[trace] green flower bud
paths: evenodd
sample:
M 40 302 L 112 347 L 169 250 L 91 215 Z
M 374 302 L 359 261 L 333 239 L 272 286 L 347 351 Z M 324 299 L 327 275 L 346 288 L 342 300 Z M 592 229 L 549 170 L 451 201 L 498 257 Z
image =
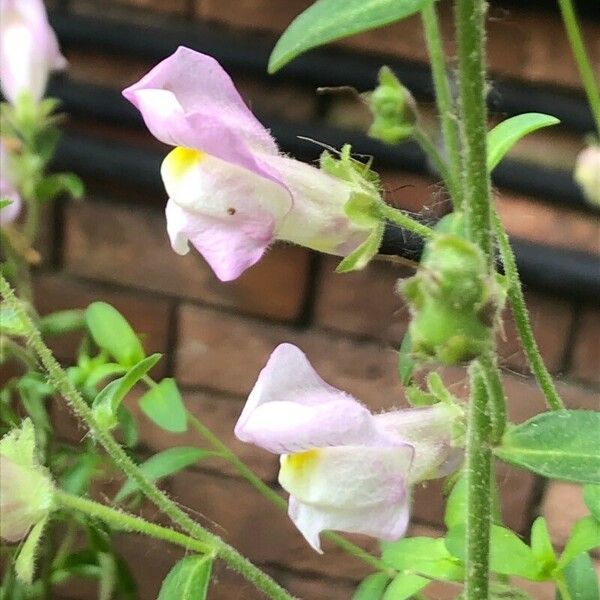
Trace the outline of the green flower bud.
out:
M 0 537 L 8 541 L 13 542 L 23 539 L 32 527 L 46 519 L 53 507 L 54 486 L 47 470 L 37 462 L 34 428 L 30 420 L 26 418 L 20 429 L 13 430 L 0 439 Z
M 497 314 L 503 304 L 503 294 L 494 277 L 489 276 L 483 253 L 473 244 L 455 235 L 440 235 L 429 243 L 416 275 L 400 284 L 400 291 L 408 301 L 412 317 L 410 328 L 413 351 L 416 357 L 434 358 L 445 364 L 456 364 L 476 358 L 491 344 L 493 323 Z
M 378 78 L 380 84 L 373 92 L 365 95 L 368 104 L 374 116 L 374 120 L 369 130 L 370 136 L 391 144 L 397 143 L 411 136 L 416 118 L 414 99 L 410 93 L 400 82 L 389 68 L 384 66 L 380 70 Z
M 585 198 L 592 205 L 600 206 L 600 146 L 591 144 L 578 155 L 574 175 L 575 180 L 581 188 Z

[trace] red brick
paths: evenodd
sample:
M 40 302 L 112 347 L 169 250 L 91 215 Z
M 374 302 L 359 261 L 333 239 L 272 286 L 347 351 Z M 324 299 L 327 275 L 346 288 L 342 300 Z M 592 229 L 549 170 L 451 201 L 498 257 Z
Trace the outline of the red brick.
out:
M 164 354 L 168 352 L 168 339 L 169 335 L 171 303 L 167 300 L 125 290 L 110 289 L 100 285 L 82 282 L 63 274 L 39 273 L 35 280 L 36 303 L 39 314 L 45 315 L 55 311 L 70 309 L 84 309 L 94 301 L 104 301 L 114 306 L 121 312 L 140 336 L 148 353 L 160 352 Z M 61 359 L 73 361 L 82 336 L 78 333 L 50 340 L 53 348 Z M 152 372 L 157 376 L 164 374 L 167 361 L 163 358 Z
M 67 212 L 65 261 L 68 270 L 82 276 L 195 299 L 277 319 L 293 319 L 298 316 L 303 304 L 308 272 L 308 253 L 302 248 L 280 245 L 270 250 L 258 264 L 233 283 L 227 284 L 218 281 L 202 257 L 193 251 L 183 258 L 173 252 L 168 241 L 164 215 L 157 211 L 98 202 L 90 200 L 82 204 L 70 206 Z
M 600 311 L 596 308 L 589 306 L 581 314 L 574 343 L 573 363 L 572 372 L 573 376 L 595 383 L 600 383 Z
M 534 335 L 543 358 L 549 370 L 554 372 L 560 370 L 566 354 L 569 333 L 573 322 L 573 309 L 569 302 L 532 292 L 526 292 L 526 302 Z M 502 366 L 529 373 L 529 367 L 521 346 L 511 309 L 507 307 L 503 314 L 504 319 L 503 330 L 497 337 L 498 341 L 500 361 Z

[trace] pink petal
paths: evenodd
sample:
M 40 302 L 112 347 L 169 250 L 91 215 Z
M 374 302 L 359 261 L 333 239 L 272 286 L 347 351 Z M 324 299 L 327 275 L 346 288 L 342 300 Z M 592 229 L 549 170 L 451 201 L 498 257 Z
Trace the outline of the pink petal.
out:
M 342 444 L 367 443 L 375 434 L 372 414 L 350 395 L 326 383 L 314 370 L 301 350 L 290 344 L 281 344 L 273 352 L 250 394 L 235 428 L 235 434 L 240 440 L 257 445 L 273 453 L 291 453 L 311 448 Z
M 260 160 L 260 154 L 274 155 L 278 153 L 277 146 L 269 133 L 250 111 L 241 98 L 229 76 L 214 58 L 180 46 L 175 53 L 160 63 L 138 82 L 123 91 L 123 95 L 139 109 L 151 133 L 164 143 L 198 149 L 229 162 L 239 165 L 276 182 L 282 184 L 281 178 L 275 170 Z
M 234 218 L 227 220 L 186 211 L 170 200 L 166 205 L 167 229 L 174 250 L 180 254 L 186 254 L 188 250 L 188 241 L 201 253 L 221 281 L 230 281 L 236 279 L 248 268 L 258 262 L 273 239 L 273 221 L 268 213 L 251 215 L 239 213 Z

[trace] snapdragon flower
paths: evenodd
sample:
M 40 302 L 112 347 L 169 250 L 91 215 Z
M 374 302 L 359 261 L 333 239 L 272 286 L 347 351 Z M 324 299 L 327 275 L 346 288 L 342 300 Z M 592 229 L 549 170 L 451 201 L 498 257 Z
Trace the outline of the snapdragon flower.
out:
M 364 534 L 392 542 L 403 536 L 408 525 L 411 486 L 420 481 L 447 475 L 459 466 L 463 451 L 453 446 L 453 431 L 462 411 L 459 407 L 441 404 L 426 408 L 399 410 L 375 415 L 350 395 L 326 383 L 315 371 L 302 351 L 290 344 L 282 344 L 275 349 L 252 390 L 235 428 L 235 434 L 241 440 L 281 455 L 279 482 L 289 494 L 288 514 L 296 526 L 314 549 L 321 552 L 319 532 L 330 529 Z
M 600 207 L 600 145 L 594 144 L 590 144 L 578 154 L 574 174 L 574 178 L 582 190 L 584 196 L 589 203 Z
M 373 225 L 353 222 L 346 214 L 344 208 L 355 188 L 351 183 L 281 154 L 268 130 L 257 120 L 245 104 L 227 73 L 213 58 L 180 46 L 177 51 L 154 68 L 137 83 L 124 90 L 123 95 L 139 109 L 150 132 L 160 141 L 176 147 L 163 161 L 161 173 L 169 199 L 166 209 L 167 227 L 173 249 L 180 254 L 187 254 L 190 243 L 203 255 L 219 279 L 226 281 L 233 280 L 258 261 L 274 240 L 285 240 L 333 255 L 347 256 L 369 237 Z
M 64 69 L 67 63 L 60 51 L 56 36 L 48 21 L 43 0 L 0 0 L 0 86 L 6 99 L 14 105 L 25 92 L 36 103 L 43 97 L 50 71 Z
M 10 169 L 8 152 L 5 147 L 4 143 L 0 140 L 0 201 L 4 202 L 8 201 L 10 203 L 0 207 L 0 226 L 4 227 L 16 220 L 21 210 L 22 202 L 20 197 L 12 182 L 10 174 Z

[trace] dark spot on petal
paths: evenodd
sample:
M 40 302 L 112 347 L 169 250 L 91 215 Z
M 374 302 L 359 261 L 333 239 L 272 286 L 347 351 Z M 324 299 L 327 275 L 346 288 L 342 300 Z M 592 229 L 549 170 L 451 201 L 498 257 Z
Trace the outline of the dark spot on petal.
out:
M 232 216 L 236 214 L 236 209 L 231 207 L 227 209 L 227 213 Z

